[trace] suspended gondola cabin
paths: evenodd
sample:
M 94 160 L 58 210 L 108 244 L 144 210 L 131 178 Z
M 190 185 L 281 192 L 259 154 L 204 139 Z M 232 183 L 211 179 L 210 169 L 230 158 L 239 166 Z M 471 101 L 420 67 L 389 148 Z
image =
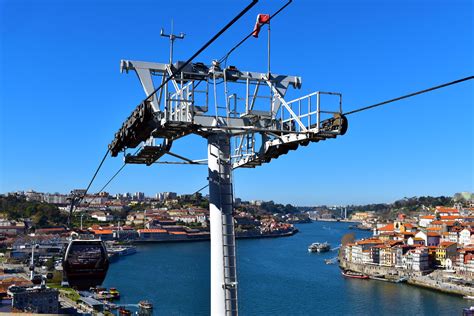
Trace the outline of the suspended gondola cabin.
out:
M 92 239 L 88 240 L 83 240 L 77 239 L 71 241 L 67 247 L 63 261 L 63 273 L 70 286 L 79 290 L 87 290 L 102 284 L 106 276 L 109 265 L 108 255 L 104 243 L 100 240 L 96 240 Z

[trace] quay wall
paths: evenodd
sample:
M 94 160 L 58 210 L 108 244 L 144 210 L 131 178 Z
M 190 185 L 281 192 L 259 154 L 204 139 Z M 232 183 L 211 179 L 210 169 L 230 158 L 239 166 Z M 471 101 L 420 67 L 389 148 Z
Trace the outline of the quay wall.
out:
M 422 287 L 450 294 L 466 296 L 474 296 L 474 287 L 457 284 L 443 280 L 442 271 L 438 271 L 425 275 L 420 272 L 410 271 L 400 268 L 379 266 L 375 265 L 352 263 L 342 259 L 338 265 L 343 269 L 365 274 L 371 277 L 382 277 L 390 281 L 395 282 L 401 278 L 407 278 L 407 283 L 411 285 Z
M 466 296 L 474 296 L 474 287 L 465 286 L 448 282 L 445 282 L 434 279 L 429 276 L 422 276 L 420 277 L 413 277 L 409 278 L 407 282 L 410 284 L 422 287 L 440 291 L 451 294 Z
M 403 277 L 408 277 L 407 273 L 401 269 L 393 267 L 377 266 L 379 265 L 362 264 L 349 262 L 345 260 L 340 260 L 340 267 L 344 269 L 364 274 L 373 277 L 383 277 L 388 280 L 395 281 Z

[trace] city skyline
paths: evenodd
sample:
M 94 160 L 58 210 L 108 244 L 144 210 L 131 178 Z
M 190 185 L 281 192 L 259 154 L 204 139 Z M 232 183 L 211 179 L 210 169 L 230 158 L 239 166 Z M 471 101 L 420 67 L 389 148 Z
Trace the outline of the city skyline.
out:
M 71 7 L 53 1 L 44 3 L 3 1 L 2 5 L 1 76 L 9 80 L 0 80 L 0 151 L 0 192 L 33 189 L 37 191 L 68 193 L 72 189 L 85 187 L 118 127 L 144 96 L 136 77 L 118 73 L 119 60 L 127 58 L 164 62 L 168 60 L 168 42 L 159 38 L 159 28 L 169 29 L 169 12 L 178 11 L 178 4 L 157 4 L 142 0 L 133 5 L 120 3 L 110 6 L 107 1 L 99 2 L 91 11 L 89 2 L 72 2 Z M 454 86 L 349 117 L 349 129 L 347 135 L 293 152 L 254 170 L 235 170 L 235 195 L 245 200 L 270 200 L 298 205 L 339 204 L 362 204 L 394 201 L 405 196 L 448 195 L 463 191 L 474 191 L 473 172 L 472 82 Z M 401 1 L 376 8 L 369 1 L 356 4 L 343 1 L 339 3 L 302 1 L 294 3 L 272 23 L 272 69 L 278 72 L 303 76 L 302 94 L 318 90 L 343 92 L 343 109 L 349 110 L 467 76 L 472 75 L 472 4 L 468 1 L 457 1 L 450 4 Z M 148 195 L 165 191 L 192 193 L 206 185 L 207 167 L 162 165 L 150 167 L 129 165 L 106 190 L 112 192 L 144 192 Z M 175 60 L 185 59 L 243 6 L 240 2 L 231 1 L 223 5 L 224 16 L 215 16 L 212 22 L 199 19 L 199 29 L 195 25 L 197 18 L 187 11 L 174 17 L 174 31 L 187 33 L 186 38 L 175 45 Z M 278 4 L 264 1 L 196 60 L 208 63 L 219 57 L 254 26 L 256 14 L 276 11 Z M 230 63 L 247 70 L 266 70 L 266 35 L 264 31 L 259 40 L 250 41 L 232 55 Z M 174 143 L 174 151 L 192 158 L 206 157 L 204 139 L 193 136 Z M 96 192 L 122 164 L 121 159 L 108 159 L 91 189 Z M 203 11 L 210 12 L 216 3 L 203 2 Z M 315 29 L 317 34 L 306 34 L 305 29 Z

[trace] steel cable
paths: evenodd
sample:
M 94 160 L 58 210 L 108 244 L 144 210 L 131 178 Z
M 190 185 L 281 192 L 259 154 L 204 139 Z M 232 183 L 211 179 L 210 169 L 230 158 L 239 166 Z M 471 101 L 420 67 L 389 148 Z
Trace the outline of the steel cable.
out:
M 345 116 L 349 115 L 363 111 L 383 105 L 397 101 L 414 96 L 425 93 L 452 85 L 456 84 L 473 79 L 474 79 L 474 76 L 471 76 L 467 77 L 450 82 L 446 83 L 426 89 L 422 90 L 402 96 L 392 99 L 388 100 L 368 106 L 364 107 L 344 113 Z

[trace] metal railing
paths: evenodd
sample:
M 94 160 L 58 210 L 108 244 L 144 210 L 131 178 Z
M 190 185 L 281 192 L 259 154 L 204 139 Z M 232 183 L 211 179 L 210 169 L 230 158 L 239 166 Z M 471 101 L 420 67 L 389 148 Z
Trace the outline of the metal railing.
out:
M 304 132 L 303 127 L 312 132 L 319 132 L 321 127 L 321 122 L 329 118 L 335 114 L 342 114 L 342 93 L 317 91 L 302 97 L 292 100 L 286 103 L 294 114 L 295 112 L 297 119 L 286 107 L 282 106 L 280 108 L 278 120 L 280 123 L 280 128 L 283 132 L 284 130 L 299 132 Z M 328 95 L 337 96 L 339 99 L 337 110 L 325 110 L 321 109 L 321 95 Z M 302 127 L 298 122 L 297 117 L 303 125 Z

